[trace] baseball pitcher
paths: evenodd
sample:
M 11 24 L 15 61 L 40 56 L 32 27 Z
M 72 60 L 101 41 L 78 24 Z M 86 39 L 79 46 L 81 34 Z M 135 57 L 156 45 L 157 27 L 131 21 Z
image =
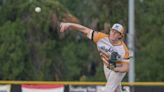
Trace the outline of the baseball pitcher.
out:
M 84 26 L 78 24 L 70 23 L 61 23 L 60 27 L 60 32 L 63 32 L 69 29 L 70 30 L 75 30 L 80 31 L 86 34 L 87 37 L 91 40 L 97 45 L 97 49 L 99 53 L 101 58 L 104 65 L 104 70 L 105 76 L 107 80 L 106 86 L 104 92 L 122 92 L 121 87 L 121 82 L 124 77 L 128 71 L 129 67 L 129 56 L 128 49 L 124 42 L 123 41 L 125 31 L 122 25 L 117 23 L 113 25 L 111 29 L 109 34 L 105 34 L 101 32 L 98 32 Z

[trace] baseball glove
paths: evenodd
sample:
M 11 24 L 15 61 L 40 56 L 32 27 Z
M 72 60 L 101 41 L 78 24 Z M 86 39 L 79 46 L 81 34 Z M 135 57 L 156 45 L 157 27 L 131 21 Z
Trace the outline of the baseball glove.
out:
M 107 67 L 112 70 L 116 67 L 116 63 L 120 61 L 121 57 L 118 53 L 119 52 L 114 52 L 116 51 L 112 52 L 110 57 L 109 60 L 109 65 Z
M 114 52 L 116 51 L 112 52 L 109 60 L 110 63 L 115 63 L 119 61 L 120 61 L 121 57 L 118 53 L 119 52 Z

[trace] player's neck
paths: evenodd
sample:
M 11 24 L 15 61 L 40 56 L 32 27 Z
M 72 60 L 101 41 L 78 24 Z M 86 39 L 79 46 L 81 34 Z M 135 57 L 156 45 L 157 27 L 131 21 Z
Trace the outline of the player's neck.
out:
M 111 40 L 109 39 L 112 44 L 116 46 L 117 45 L 121 45 L 122 41 L 120 40 Z

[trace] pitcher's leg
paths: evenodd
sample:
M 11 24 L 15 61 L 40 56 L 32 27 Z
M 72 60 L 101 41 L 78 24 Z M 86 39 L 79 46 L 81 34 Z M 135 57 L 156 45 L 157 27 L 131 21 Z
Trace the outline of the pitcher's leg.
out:
M 120 83 L 115 90 L 115 92 L 122 92 L 122 87 Z
M 112 71 L 109 76 L 108 78 L 104 92 L 114 92 L 116 89 L 120 84 L 126 73 L 121 73 Z
M 109 77 L 109 76 L 112 71 L 111 69 L 110 71 L 109 67 L 108 69 L 106 65 L 104 65 L 104 73 L 107 81 Z

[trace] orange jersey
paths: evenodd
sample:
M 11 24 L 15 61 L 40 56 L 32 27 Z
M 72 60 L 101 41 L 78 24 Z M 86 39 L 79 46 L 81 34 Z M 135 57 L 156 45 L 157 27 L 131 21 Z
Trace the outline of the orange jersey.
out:
M 88 34 L 87 32 L 87 37 L 92 40 L 96 43 L 97 47 L 98 50 L 102 60 L 103 60 L 103 63 L 107 65 L 108 63 L 109 65 L 110 60 L 109 62 L 110 53 L 114 51 L 118 52 L 118 54 L 122 57 L 120 58 L 124 59 L 117 63 L 127 63 L 130 61 L 128 60 L 129 56 L 128 49 L 124 42 L 122 41 L 120 45 L 112 45 L 110 41 L 109 40 L 108 35 L 101 32 L 95 33 L 96 32 L 92 30 L 92 32 L 91 30 Z M 127 60 L 124 60 L 125 59 Z

